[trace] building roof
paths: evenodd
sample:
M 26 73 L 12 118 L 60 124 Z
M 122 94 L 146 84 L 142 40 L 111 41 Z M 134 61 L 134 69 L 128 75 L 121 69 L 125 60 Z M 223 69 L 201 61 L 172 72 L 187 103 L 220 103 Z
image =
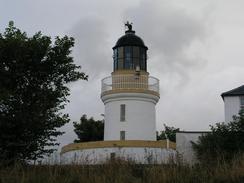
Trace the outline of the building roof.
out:
M 225 92 L 221 94 L 222 98 L 224 98 L 226 96 L 243 96 L 244 94 L 244 85 L 241 86 L 236 88 L 229 91 Z
M 119 38 L 117 42 L 116 41 L 116 45 L 112 48 L 115 49 L 118 47 L 127 46 L 136 46 L 143 47 L 147 49 L 149 49 L 145 46 L 144 42 L 139 36 L 135 35 L 135 31 L 131 30 L 127 30 L 123 36 Z

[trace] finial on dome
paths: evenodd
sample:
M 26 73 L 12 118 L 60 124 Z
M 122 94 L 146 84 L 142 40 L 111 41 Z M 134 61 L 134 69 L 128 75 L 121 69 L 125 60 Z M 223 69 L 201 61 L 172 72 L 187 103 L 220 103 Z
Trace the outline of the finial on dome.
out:
M 132 21 L 130 24 L 128 20 L 125 24 L 126 27 L 127 25 L 128 30 L 126 31 L 132 31 L 132 23 L 133 25 Z

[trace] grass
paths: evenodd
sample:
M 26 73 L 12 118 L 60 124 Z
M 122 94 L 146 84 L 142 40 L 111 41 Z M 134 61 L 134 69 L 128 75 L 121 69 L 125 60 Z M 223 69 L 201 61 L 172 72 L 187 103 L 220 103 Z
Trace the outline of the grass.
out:
M 181 164 L 144 165 L 136 164 L 130 161 L 114 160 L 102 165 L 29 165 L 25 166 L 17 165 L 10 167 L 2 167 L 0 170 L 0 183 L 244 183 L 244 157 L 237 159 L 230 164 L 224 163 L 219 164 L 214 167 L 210 167 L 201 165 L 189 166 Z

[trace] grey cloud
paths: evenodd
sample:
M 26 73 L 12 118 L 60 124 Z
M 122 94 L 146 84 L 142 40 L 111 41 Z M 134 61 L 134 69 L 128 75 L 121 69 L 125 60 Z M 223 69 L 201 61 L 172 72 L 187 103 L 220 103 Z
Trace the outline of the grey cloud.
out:
M 71 93 L 69 99 L 71 102 L 66 107 L 65 112 L 69 114 L 71 118 L 71 122 L 65 125 L 62 129 L 67 132 L 57 140 L 61 142 L 61 146 L 72 142 L 76 138 L 77 138 L 73 130 L 73 121 L 79 121 L 80 117 L 84 114 L 88 114 L 88 117 L 92 116 L 96 119 L 101 119 L 100 113 L 104 113 L 104 109 L 103 105 L 100 99 L 100 81 L 104 76 L 108 75 L 112 70 L 112 53 L 111 46 L 108 40 L 109 40 L 108 26 L 106 25 L 105 21 L 95 16 L 85 17 L 79 21 L 70 29 L 69 34 L 75 38 L 75 44 L 73 52 L 74 59 L 77 64 L 82 66 L 82 71 L 89 75 L 88 82 L 83 81 L 74 83 L 70 85 Z
M 83 70 L 90 76 L 90 80 L 97 76 L 103 72 L 107 72 L 107 73 L 111 70 L 112 66 L 111 62 L 112 54 L 111 50 L 107 49 L 109 48 L 108 42 L 109 36 L 108 29 L 106 23 L 102 20 L 96 17 L 87 17 L 80 20 L 70 31 L 71 35 L 75 38 L 75 44 L 74 53 L 75 61 L 82 66 Z
M 101 119 L 103 118 L 100 114 L 104 113 L 104 107 L 102 102 L 100 99 L 100 77 L 97 78 L 87 82 L 85 81 L 81 81 L 73 83 L 70 87 L 70 90 L 71 94 L 69 97 L 70 103 L 68 103 L 64 112 L 69 114 L 71 120 L 70 123 L 66 124 L 61 130 L 65 131 L 66 133 L 60 137 L 59 138 L 58 140 L 61 144 L 61 146 L 65 145 L 74 141 L 77 137 L 73 130 L 74 130 L 73 124 L 73 120 L 78 122 L 80 118 L 83 114 L 87 114 L 88 117 L 93 117 L 96 119 Z
M 199 68 L 199 65 L 204 65 L 205 60 L 192 52 L 190 56 L 187 54 L 190 50 L 193 43 L 203 41 L 206 37 L 207 33 L 206 20 L 192 15 L 185 10 L 172 5 L 169 1 L 158 1 L 160 0 L 152 1 L 142 0 L 140 4 L 136 7 L 128 9 L 125 13 L 125 19 L 129 19 L 135 22 L 135 29 L 138 30 L 138 34 L 142 36 L 149 49 L 149 58 L 150 64 L 157 65 L 154 69 L 161 72 L 165 77 L 169 71 L 173 80 L 180 77 L 182 81 L 188 79 L 188 73 L 193 68 Z

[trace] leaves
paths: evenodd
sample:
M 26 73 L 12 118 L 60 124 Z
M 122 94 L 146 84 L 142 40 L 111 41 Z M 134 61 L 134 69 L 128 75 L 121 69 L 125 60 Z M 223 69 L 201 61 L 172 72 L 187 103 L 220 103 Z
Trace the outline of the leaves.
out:
M 199 137 L 199 139 L 198 143 L 192 143 L 197 156 L 200 161 L 206 163 L 215 163 L 218 161 L 223 161 L 221 160 L 230 161 L 234 158 L 234 154 L 243 153 L 244 151 L 244 110 L 240 111 L 238 116 L 233 116 L 233 121 L 228 123 L 218 123 L 214 126 L 211 126 L 211 132 L 203 136 Z
M 83 115 L 80 119 L 80 123 L 74 122 L 74 126 L 75 130 L 74 130 L 78 137 L 74 142 L 80 142 L 95 141 L 99 141 L 103 140 L 104 132 L 104 125 L 103 121 L 98 120 L 94 120 L 91 116 L 88 120 L 86 115 Z
M 167 138 L 171 141 L 174 142 L 176 142 L 176 133 L 179 132 L 180 129 L 178 128 L 167 126 L 165 123 L 164 126 L 165 130 L 160 132 L 162 133 L 161 134 L 157 134 L 157 140 L 163 140 Z
M 51 153 L 54 149 L 45 149 L 46 146 L 52 146 L 56 144 L 54 138 L 64 133 L 58 131 L 58 128 L 69 122 L 68 115 L 59 112 L 65 105 L 68 101 L 69 89 L 66 84 L 76 81 L 80 79 L 87 80 L 87 75 L 80 71 L 80 66 L 75 65 L 71 56 L 71 49 L 74 45 L 74 39 L 66 36 L 62 38 L 56 37 L 54 44 L 49 36 L 42 35 L 41 31 L 28 38 L 26 33 L 21 31 L 14 26 L 13 22 L 10 22 L 4 33 L 0 35 L 0 127 L 0 159 L 21 160 L 34 160 L 42 156 L 46 153 Z

